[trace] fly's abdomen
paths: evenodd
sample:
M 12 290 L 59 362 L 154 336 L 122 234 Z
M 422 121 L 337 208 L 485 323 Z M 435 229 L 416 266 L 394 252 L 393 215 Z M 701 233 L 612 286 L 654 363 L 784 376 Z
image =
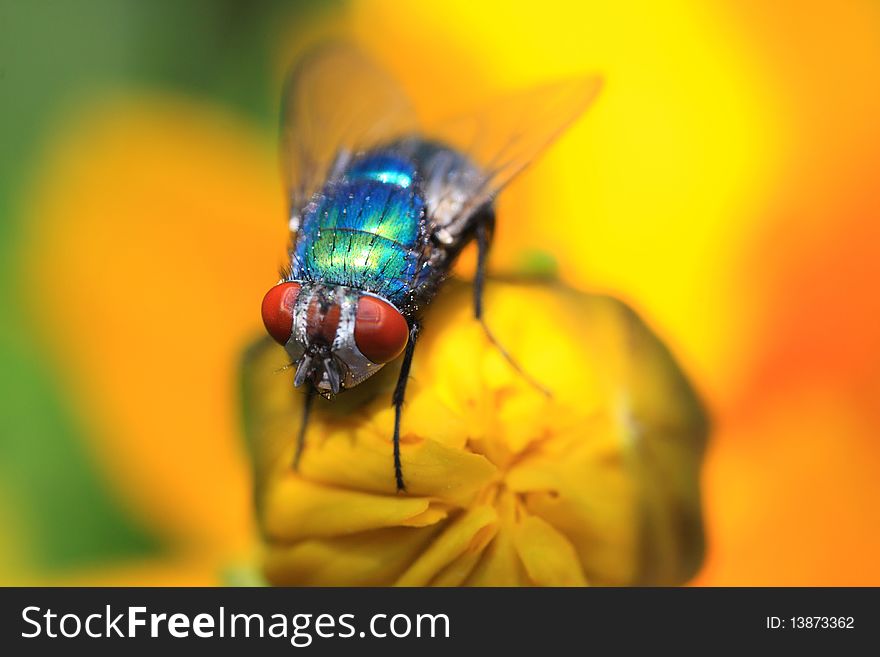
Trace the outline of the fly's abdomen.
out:
M 329 186 L 313 208 L 306 215 L 295 246 L 292 273 L 294 277 L 357 288 L 375 293 L 399 304 L 410 290 L 419 266 L 420 256 L 419 243 L 424 204 L 413 183 L 415 173 L 410 163 L 380 152 L 360 160 L 349 168 L 342 180 Z

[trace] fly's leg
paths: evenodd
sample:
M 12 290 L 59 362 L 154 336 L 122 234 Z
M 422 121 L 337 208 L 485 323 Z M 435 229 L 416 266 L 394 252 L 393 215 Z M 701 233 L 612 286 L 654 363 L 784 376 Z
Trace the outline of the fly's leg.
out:
M 304 397 L 304 403 L 301 423 L 297 439 L 297 443 L 293 463 L 293 469 L 297 471 L 304 446 L 307 427 L 309 420 L 314 399 L 316 396 L 316 390 L 312 384 L 308 382 Z
M 419 333 L 420 327 L 418 322 L 413 322 L 410 327 L 409 338 L 404 355 L 396 386 L 392 398 L 395 414 L 393 441 L 394 468 L 397 492 L 405 491 L 400 455 L 400 432 L 401 414 L 416 341 Z
M 475 317 L 480 323 L 488 339 L 498 350 L 516 372 L 528 383 L 547 397 L 551 397 L 552 393 L 526 372 L 498 341 L 489 328 L 483 315 L 483 295 L 486 272 L 487 256 L 491 241 L 491 233 L 494 226 L 494 210 L 487 209 L 476 225 L 477 259 L 476 273 L 474 280 L 474 307 Z

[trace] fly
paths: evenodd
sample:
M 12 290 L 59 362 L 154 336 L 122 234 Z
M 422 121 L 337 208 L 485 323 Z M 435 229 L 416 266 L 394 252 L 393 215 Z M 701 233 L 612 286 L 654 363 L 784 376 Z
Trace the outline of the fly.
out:
M 521 374 L 529 378 L 495 340 L 482 315 L 483 282 L 495 218 L 494 203 L 497 193 L 591 105 L 602 83 L 597 77 L 587 77 L 547 85 L 507 97 L 483 111 L 432 127 L 420 125 L 400 88 L 380 69 L 352 47 L 336 46 L 320 48 L 303 59 L 288 78 L 283 95 L 281 153 L 290 200 L 291 249 L 281 280 L 263 297 L 262 317 L 269 334 L 286 349 L 295 368 L 294 385 L 307 389 L 293 467 L 297 467 L 302 452 L 312 403 L 317 393 L 330 399 L 364 381 L 394 359 L 403 358 L 392 400 L 395 411 L 393 438 L 394 477 L 398 491 L 405 490 L 399 444 L 402 406 L 423 312 L 441 286 L 462 248 L 474 239 L 478 252 L 474 289 L 474 314 L 492 342 Z

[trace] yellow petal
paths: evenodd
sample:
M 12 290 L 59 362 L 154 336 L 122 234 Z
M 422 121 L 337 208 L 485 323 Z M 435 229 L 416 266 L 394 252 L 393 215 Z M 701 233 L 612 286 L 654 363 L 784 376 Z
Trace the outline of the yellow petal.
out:
M 457 558 L 466 553 L 480 553 L 496 532 L 498 516 L 496 512 L 491 506 L 478 506 L 471 509 L 450 524 L 430 545 L 396 582 L 400 586 L 427 586 L 435 576 Z
M 264 559 L 264 574 L 271 584 L 282 586 L 377 586 L 390 584 L 408 567 L 427 546 L 442 528 L 435 525 L 423 528 L 390 528 L 333 538 L 305 540 L 292 546 L 268 546 Z
M 472 550 L 465 552 L 456 558 L 444 568 L 431 580 L 430 585 L 437 587 L 450 587 L 461 586 L 465 582 L 481 559 L 485 557 L 486 550 L 478 551 Z
M 421 439 L 413 442 L 401 441 L 401 461 L 408 495 L 431 497 L 457 505 L 467 505 L 496 474 L 496 469 L 485 457 L 465 451 L 446 447 L 430 439 Z M 366 434 L 358 435 L 356 439 L 345 433 L 334 432 L 319 443 L 306 448 L 299 470 L 303 476 L 330 485 L 349 487 L 397 496 L 393 469 L 392 444 L 390 439 L 379 439 Z
M 517 526 L 513 536 L 517 552 L 530 579 L 534 584 L 542 586 L 584 586 L 586 583 L 576 551 L 568 539 L 544 520 L 534 516 L 526 516 Z
M 448 506 L 438 503 L 431 503 L 427 509 L 421 513 L 405 519 L 401 523 L 402 526 L 413 527 L 423 527 L 435 524 L 440 521 L 448 517 L 450 510 Z
M 469 586 L 526 586 L 531 583 L 524 569 L 513 539 L 513 528 L 518 512 L 518 502 L 508 489 L 500 491 L 494 489 L 490 497 L 497 507 L 500 520 L 498 531 L 464 583 Z
M 517 553 L 509 527 L 502 525 L 490 544 L 486 548 L 482 557 L 464 583 L 468 586 L 497 586 L 508 587 L 529 585 L 530 583 Z
M 436 509 L 429 513 L 430 501 L 425 498 L 379 495 L 313 483 L 298 477 L 292 471 L 282 477 L 269 489 L 262 508 L 264 530 L 269 540 L 291 543 L 305 538 L 333 536 L 398 525 L 423 526 L 437 522 L 447 515 L 445 510 Z

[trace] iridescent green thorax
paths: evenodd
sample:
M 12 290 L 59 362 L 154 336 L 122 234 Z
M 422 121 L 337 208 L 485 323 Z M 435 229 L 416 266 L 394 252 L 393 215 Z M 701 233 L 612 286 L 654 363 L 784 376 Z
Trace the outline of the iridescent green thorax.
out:
M 411 290 L 419 268 L 424 217 L 424 201 L 418 190 L 415 167 L 410 161 L 380 150 L 354 162 L 339 181 L 328 184 L 305 215 L 293 249 L 291 273 L 292 279 L 343 285 L 377 294 L 399 306 Z

